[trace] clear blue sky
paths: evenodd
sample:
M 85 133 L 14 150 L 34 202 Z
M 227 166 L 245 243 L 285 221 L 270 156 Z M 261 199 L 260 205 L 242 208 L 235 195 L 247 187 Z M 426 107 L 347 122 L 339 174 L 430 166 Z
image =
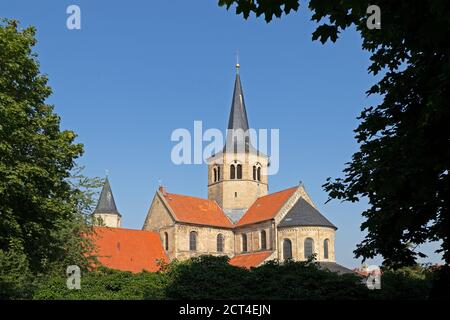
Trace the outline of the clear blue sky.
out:
M 377 100 L 367 98 L 365 92 L 375 80 L 367 71 L 369 54 L 361 50 L 361 40 L 355 31 L 346 31 L 337 43 L 324 45 L 311 41 L 311 34 L 316 26 L 310 19 L 311 14 L 304 5 L 299 12 L 268 24 L 261 19 L 245 20 L 217 5 L 217 0 L 209 1 L 75 1 L 51 0 L 41 1 L 5 0 L 0 3 L 0 16 L 19 20 L 23 26 L 36 25 L 38 42 L 35 50 L 39 56 L 42 72 L 48 75 L 54 92 L 49 101 L 61 116 L 63 128 L 74 130 L 85 147 L 85 153 L 78 163 L 86 165 L 86 175 L 103 177 L 107 168 L 118 208 L 123 216 L 123 227 L 141 229 L 160 178 L 170 192 L 207 197 L 206 165 L 173 165 L 169 155 L 174 143 L 170 141 L 171 132 L 178 127 L 192 130 L 194 120 L 202 120 L 205 127 L 226 129 L 234 81 L 235 52 L 239 49 L 243 87 L 251 128 L 280 128 L 280 172 L 270 178 L 270 192 L 297 185 L 301 179 L 320 210 L 338 227 L 336 243 L 337 261 L 349 267 L 360 265 L 351 252 L 364 235 L 360 230 L 361 215 L 366 203 L 346 204 L 335 201 L 325 204 L 328 196 L 321 187 L 327 177 L 338 177 L 357 146 L 353 138 L 359 111 Z M 82 15 L 82 30 L 67 30 L 66 25 L 66 8 L 72 4 L 80 5 Z M 435 246 L 429 244 L 424 251 L 431 256 L 425 261 L 440 262 L 440 256 L 433 253 Z M 379 263 L 379 258 L 368 262 Z

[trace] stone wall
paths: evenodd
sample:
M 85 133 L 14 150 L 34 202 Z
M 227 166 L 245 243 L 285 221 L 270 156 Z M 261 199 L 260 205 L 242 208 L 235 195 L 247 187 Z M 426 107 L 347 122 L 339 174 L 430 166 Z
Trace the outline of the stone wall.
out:
M 192 225 L 177 223 L 175 227 L 175 234 L 177 247 L 176 250 L 176 258 L 180 259 L 180 260 L 204 254 L 219 255 L 227 255 L 231 257 L 234 255 L 235 247 L 233 231 L 229 229 L 225 229 L 206 226 Z M 193 251 L 189 250 L 190 232 L 197 232 L 197 250 Z M 217 252 L 217 238 L 218 234 L 222 234 L 224 237 L 224 252 Z
M 335 238 L 335 229 L 327 227 L 291 227 L 279 228 L 275 227 L 300 197 L 305 197 L 306 192 L 301 186 L 283 206 L 275 218 L 271 220 L 230 229 L 208 226 L 197 225 L 175 222 L 170 211 L 161 198 L 159 192 L 155 195 L 142 230 L 159 231 L 162 242 L 165 248 L 167 232 L 168 246 L 167 253 L 170 259 L 183 259 L 204 254 L 233 256 L 243 253 L 242 235 L 247 234 L 247 253 L 262 251 L 261 238 L 261 231 L 264 230 L 266 234 L 266 250 L 274 250 L 271 259 L 283 260 L 283 241 L 288 238 L 292 244 L 292 258 L 297 261 L 305 261 L 304 244 L 306 238 L 313 239 L 315 252 L 319 261 L 335 261 L 335 252 L 334 248 Z M 195 251 L 189 249 L 190 232 L 197 232 L 197 247 Z M 224 238 L 224 252 L 217 252 L 217 234 L 222 234 Z M 328 239 L 328 260 L 324 256 L 324 239 Z M 313 202 L 307 197 L 307 201 Z
M 157 192 L 153 200 L 147 215 L 146 220 L 142 229 L 144 230 L 153 231 L 159 232 L 163 246 L 166 250 L 166 241 L 165 233 L 167 233 L 168 247 L 167 254 L 169 259 L 173 259 L 176 255 L 176 249 L 177 247 L 175 229 L 175 222 L 170 213 L 168 208 L 164 204 L 159 195 L 159 192 Z
M 334 249 L 335 237 L 335 231 L 333 228 L 323 227 L 287 227 L 277 229 L 278 255 L 278 259 L 283 260 L 283 243 L 285 239 L 289 239 L 292 244 L 292 254 L 293 260 L 300 261 L 306 260 L 304 250 L 304 243 L 307 238 L 313 239 L 314 245 L 313 250 L 317 255 L 317 261 L 335 261 L 335 253 Z M 324 259 L 324 240 L 329 239 L 328 252 L 328 259 Z
M 243 254 L 243 234 L 247 235 L 247 252 L 256 252 L 262 250 L 261 239 L 261 232 L 264 230 L 266 233 L 266 250 L 270 250 L 274 249 L 275 245 L 274 238 L 275 240 L 274 232 L 273 221 L 266 221 L 259 223 L 245 226 L 235 229 L 236 254 Z
M 96 225 L 109 227 L 114 228 L 120 228 L 121 226 L 121 218 L 120 216 L 116 214 L 106 213 L 96 213 L 92 216 L 94 216 L 94 224 Z

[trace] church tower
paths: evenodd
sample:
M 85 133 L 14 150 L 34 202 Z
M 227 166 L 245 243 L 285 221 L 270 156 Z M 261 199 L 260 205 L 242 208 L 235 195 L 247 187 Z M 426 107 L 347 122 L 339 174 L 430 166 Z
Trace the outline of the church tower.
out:
M 108 177 L 107 176 L 100 195 L 100 197 L 97 206 L 93 213 L 93 220 L 95 225 L 117 228 L 121 228 L 121 214 L 118 212 L 110 185 Z
M 268 157 L 253 146 L 250 137 L 249 127 L 241 82 L 239 73 L 240 65 L 237 63 L 233 96 L 226 137 L 225 146 L 222 151 L 214 155 L 208 159 L 208 199 L 215 200 L 232 221 L 236 222 L 243 214 L 254 202 L 258 198 L 268 194 L 268 180 L 267 175 Z

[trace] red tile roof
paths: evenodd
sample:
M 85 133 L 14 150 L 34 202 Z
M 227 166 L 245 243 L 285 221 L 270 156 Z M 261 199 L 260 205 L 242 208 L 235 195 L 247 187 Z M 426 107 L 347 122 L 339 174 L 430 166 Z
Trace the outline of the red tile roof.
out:
M 234 257 L 230 259 L 229 263 L 232 265 L 249 269 L 249 268 L 258 266 L 262 263 L 271 255 L 273 251 L 262 251 L 260 252 L 243 254 L 234 256 Z
M 236 226 L 240 226 L 264 221 L 269 220 L 275 217 L 275 216 L 284 204 L 292 195 L 296 191 L 298 187 L 293 187 L 288 189 L 277 192 L 258 198 L 253 204 L 246 212 L 237 223 Z
M 160 268 L 157 264 L 157 260 L 168 262 L 167 256 L 163 248 L 159 233 L 155 232 L 118 228 L 98 227 L 94 227 L 94 233 L 93 237 L 97 250 L 96 254 L 100 263 L 105 266 L 114 269 L 133 272 L 137 273 L 143 270 L 150 271 L 156 271 Z
M 175 219 L 181 222 L 220 227 L 231 228 L 234 226 L 215 201 L 188 196 L 162 192 L 163 196 L 175 215 Z

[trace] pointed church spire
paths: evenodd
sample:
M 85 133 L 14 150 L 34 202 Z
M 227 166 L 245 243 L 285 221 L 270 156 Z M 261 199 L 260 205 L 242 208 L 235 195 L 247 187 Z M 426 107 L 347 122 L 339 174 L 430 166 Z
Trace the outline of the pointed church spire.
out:
M 109 181 L 108 176 L 106 176 L 106 179 L 102 189 L 98 203 L 96 208 L 93 213 L 96 214 L 101 213 L 105 213 L 116 214 L 120 216 L 121 216 L 117 209 L 112 192 Z
M 231 108 L 228 125 L 228 129 L 241 129 L 247 131 L 249 128 L 243 93 L 239 72 L 240 66 L 238 62 L 236 65 L 236 76 L 233 95 Z

